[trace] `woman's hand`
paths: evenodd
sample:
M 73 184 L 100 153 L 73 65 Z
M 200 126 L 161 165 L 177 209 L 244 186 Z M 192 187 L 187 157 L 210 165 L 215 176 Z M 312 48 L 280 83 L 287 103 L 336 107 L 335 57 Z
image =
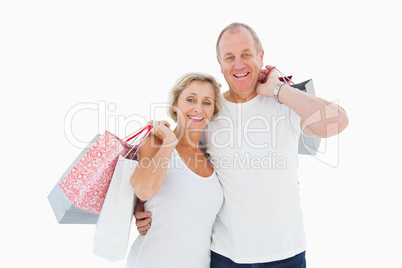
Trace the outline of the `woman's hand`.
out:
M 177 142 L 178 142 L 177 138 L 175 134 L 170 128 L 171 124 L 167 121 L 163 120 L 161 121 L 155 121 L 154 123 L 154 127 L 151 131 L 151 135 L 152 134 L 158 139 L 163 142 L 163 145 L 172 146 L 176 146 Z

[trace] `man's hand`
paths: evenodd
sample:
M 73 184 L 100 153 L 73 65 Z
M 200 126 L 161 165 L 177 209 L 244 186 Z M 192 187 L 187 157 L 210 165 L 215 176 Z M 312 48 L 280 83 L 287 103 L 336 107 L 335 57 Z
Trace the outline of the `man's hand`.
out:
M 152 219 L 150 218 L 152 215 L 150 211 L 144 211 L 144 205 L 146 201 L 143 201 L 139 199 L 136 206 L 134 210 L 134 215 L 136 219 L 136 224 L 138 232 L 142 235 L 145 235 L 150 228 Z
M 279 79 L 278 72 L 274 70 L 275 67 L 270 65 L 266 65 L 265 68 L 267 69 L 262 69 L 261 72 L 259 80 L 257 84 L 256 90 L 257 94 L 267 97 L 269 97 L 273 98 L 273 92 L 279 81 Z

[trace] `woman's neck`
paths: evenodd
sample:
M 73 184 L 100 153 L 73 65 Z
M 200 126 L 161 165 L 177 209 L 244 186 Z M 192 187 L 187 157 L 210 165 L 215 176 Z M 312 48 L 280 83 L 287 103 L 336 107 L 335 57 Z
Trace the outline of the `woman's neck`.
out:
M 176 147 L 186 148 L 187 149 L 191 149 L 195 151 L 198 151 L 200 147 L 199 144 L 201 137 L 202 132 L 197 131 L 191 132 L 180 130 L 177 126 L 174 132 L 178 140 L 178 143 Z

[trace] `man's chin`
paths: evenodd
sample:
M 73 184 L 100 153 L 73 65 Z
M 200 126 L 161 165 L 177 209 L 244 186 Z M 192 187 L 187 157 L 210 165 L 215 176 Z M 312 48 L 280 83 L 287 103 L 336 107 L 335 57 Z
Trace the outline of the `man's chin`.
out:
M 231 87 L 230 89 L 235 92 L 240 93 L 250 93 L 255 91 L 255 85 L 254 87 L 252 86 L 243 86 L 239 87 Z

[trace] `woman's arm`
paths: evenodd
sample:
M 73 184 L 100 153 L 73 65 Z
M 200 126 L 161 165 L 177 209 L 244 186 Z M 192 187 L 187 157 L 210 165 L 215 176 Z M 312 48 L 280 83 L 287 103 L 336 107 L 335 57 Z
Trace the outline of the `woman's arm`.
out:
M 177 143 L 177 138 L 171 129 L 170 131 L 170 124 L 166 121 L 159 121 L 154 124 L 155 126 L 151 133 L 139 150 L 139 162 L 130 180 L 131 185 L 132 185 L 138 198 L 144 201 L 148 200 L 155 196 L 159 190 L 163 182 L 168 166 L 172 153 Z

